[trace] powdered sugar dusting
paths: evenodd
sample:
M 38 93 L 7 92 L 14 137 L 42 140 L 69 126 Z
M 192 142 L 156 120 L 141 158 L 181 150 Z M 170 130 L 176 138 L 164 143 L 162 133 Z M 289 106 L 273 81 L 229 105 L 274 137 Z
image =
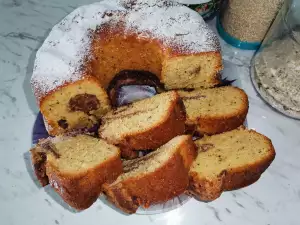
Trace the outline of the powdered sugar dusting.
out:
M 37 53 L 31 82 L 38 100 L 53 90 L 67 82 L 74 82 L 84 78 L 80 69 L 85 58 L 89 53 L 89 49 L 91 41 L 91 32 L 95 31 L 97 26 L 109 22 L 109 24 L 118 26 L 118 21 L 125 21 L 125 32 L 133 32 L 142 38 L 155 38 L 161 41 L 165 45 L 173 48 L 183 54 L 187 54 L 212 51 L 219 51 L 220 47 L 216 36 L 207 26 L 201 17 L 197 13 L 186 7 L 172 1 L 158 0 L 103 0 L 105 1 L 84 6 L 78 8 L 62 20 L 59 24 L 55 25 L 47 38 Z M 120 14 L 115 11 L 122 12 L 125 17 L 120 18 Z
M 124 10 L 124 8 L 116 2 L 107 0 L 102 2 L 84 6 L 78 8 L 62 20 L 61 22 L 54 26 L 49 35 L 37 53 L 31 82 L 38 100 L 41 97 L 67 82 L 74 82 L 84 78 L 80 70 L 80 68 L 86 54 L 88 53 L 91 40 L 90 36 L 90 32 L 96 29 L 96 26 L 110 21 L 110 17 L 105 16 L 105 12 L 113 10 Z
M 175 48 L 184 54 L 214 51 L 218 51 L 220 47 L 218 40 L 214 32 L 210 30 L 202 18 L 198 13 L 186 7 L 176 3 L 156 0 L 148 0 L 146 3 L 142 0 L 137 0 L 131 8 L 131 10 L 126 19 L 126 23 L 128 30 L 133 29 L 142 36 L 152 38 L 158 38 L 167 46 Z

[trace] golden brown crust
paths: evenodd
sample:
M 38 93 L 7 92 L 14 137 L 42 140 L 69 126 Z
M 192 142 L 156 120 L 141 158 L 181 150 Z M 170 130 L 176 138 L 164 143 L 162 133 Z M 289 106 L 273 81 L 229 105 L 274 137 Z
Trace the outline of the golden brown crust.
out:
M 64 200 L 68 204 L 76 209 L 81 210 L 85 209 L 92 205 L 97 199 L 102 190 L 101 185 L 106 182 L 112 182 L 121 174 L 123 170 L 120 155 L 116 155 L 115 157 L 110 159 L 96 167 L 88 170 L 84 173 L 78 174 L 67 174 L 59 172 L 55 167 L 50 164 L 52 163 L 48 161 L 46 165 L 46 170 L 49 181 L 51 185 L 55 190 Z
M 189 170 L 190 167 L 197 156 L 197 148 L 192 138 L 192 136 L 188 136 L 188 140 L 186 140 L 183 144 L 179 146 L 180 152 L 181 155 L 185 166 L 185 168 Z
M 107 183 L 103 185 L 104 192 L 107 196 L 108 200 L 127 213 L 135 213 L 139 206 L 148 207 L 151 205 L 167 201 L 179 195 L 185 191 L 188 185 L 188 171 L 190 166 L 196 155 L 196 148 L 191 138 L 189 140 L 179 147 L 177 152 L 163 165 L 155 171 L 144 175 L 127 179 L 114 184 L 109 184 Z
M 200 177 L 198 173 L 190 171 L 189 175 L 189 185 L 188 189 L 186 193 L 194 197 L 203 201 L 210 201 L 214 200 L 220 196 L 223 191 L 228 191 L 238 189 L 252 184 L 258 180 L 263 172 L 268 168 L 274 159 L 276 154 L 273 146 L 271 140 L 264 136 L 265 140 L 269 142 L 269 155 L 268 155 L 259 161 L 255 163 L 250 165 L 246 165 L 242 167 L 234 168 L 228 168 L 227 170 L 223 170 L 214 180 L 210 180 L 205 177 Z M 249 132 L 254 132 L 253 130 Z
M 169 116 L 166 120 L 146 131 L 133 134 L 129 136 L 124 137 L 123 139 L 111 144 L 116 144 L 121 150 L 125 148 L 127 152 L 129 147 L 133 150 L 140 150 L 155 149 L 161 146 L 166 143 L 174 137 L 180 135 L 184 134 L 185 130 L 185 123 L 186 115 L 185 108 L 182 101 L 177 92 L 176 93 L 177 100 L 174 103 L 173 107 L 170 108 Z M 106 138 L 101 136 L 101 126 L 99 132 L 99 136 L 106 140 Z
M 111 186 L 107 185 L 104 185 L 104 191 L 108 197 L 108 199 L 112 202 L 118 207 L 128 213 L 134 213 L 140 205 L 146 207 L 150 205 L 166 201 L 184 192 L 188 185 L 188 181 L 187 170 L 184 166 L 183 160 L 179 153 L 177 153 L 163 166 L 154 172 L 143 176 L 139 178 L 134 178 L 123 181 Z
M 204 135 L 204 134 L 209 135 L 217 134 L 221 133 L 235 129 L 244 123 L 245 120 L 247 115 L 248 110 L 248 106 L 244 111 L 241 111 L 239 115 L 233 115 L 230 117 L 209 118 L 201 117 L 203 118 L 198 118 L 196 128 L 196 130 L 199 134 Z M 192 124 L 187 123 L 188 127 Z
M 242 89 L 236 88 L 240 93 L 243 99 L 244 104 L 242 106 L 237 113 L 231 115 L 225 116 L 203 116 L 199 117 L 194 120 L 188 119 L 186 122 L 186 126 L 189 127 L 194 127 L 199 134 L 202 135 L 210 135 L 217 134 L 232 130 L 237 128 L 243 124 L 246 118 L 248 111 L 249 105 L 248 98 L 246 94 Z

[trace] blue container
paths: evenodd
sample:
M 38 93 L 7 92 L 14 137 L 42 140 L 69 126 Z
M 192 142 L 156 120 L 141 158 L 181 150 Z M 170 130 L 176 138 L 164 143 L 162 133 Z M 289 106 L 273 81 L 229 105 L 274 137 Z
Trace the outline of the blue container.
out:
M 217 28 L 219 34 L 226 42 L 235 47 L 238 48 L 246 50 L 256 50 L 260 47 L 261 43 L 259 42 L 245 42 L 238 39 L 232 36 L 225 31 L 221 23 L 220 18 L 221 17 L 217 16 L 216 24 Z

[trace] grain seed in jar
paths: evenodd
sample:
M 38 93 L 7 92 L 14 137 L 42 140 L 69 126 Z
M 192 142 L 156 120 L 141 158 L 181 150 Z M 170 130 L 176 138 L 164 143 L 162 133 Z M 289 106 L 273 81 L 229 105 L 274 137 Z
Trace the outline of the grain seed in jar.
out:
M 276 15 L 278 11 L 283 4 L 284 0 L 228 0 L 228 4 L 223 9 L 221 15 L 221 22 L 224 29 L 227 33 L 236 38 L 242 41 L 249 42 L 261 42 L 266 34 Z

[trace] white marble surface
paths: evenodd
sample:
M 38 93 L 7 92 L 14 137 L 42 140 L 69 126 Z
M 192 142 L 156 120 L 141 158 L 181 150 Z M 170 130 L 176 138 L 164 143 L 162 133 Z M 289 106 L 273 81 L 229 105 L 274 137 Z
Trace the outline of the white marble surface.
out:
M 0 0 L 0 179 L 0 225 L 44 225 L 67 224 L 77 225 L 82 224 L 160 224 L 175 225 L 184 224 L 213 225 L 217 224 L 238 225 L 299 225 L 300 199 L 300 137 L 300 122 L 283 116 L 270 108 L 258 97 L 251 84 L 249 77 L 249 63 L 253 52 L 237 50 L 222 42 L 225 66 L 224 75 L 238 79 L 236 84 L 244 89 L 250 97 L 250 109 L 248 117 L 248 125 L 271 138 L 277 152 L 276 158 L 272 165 L 263 175 L 260 180 L 251 186 L 240 190 L 225 193 L 216 201 L 209 203 L 203 203 L 191 200 L 182 207 L 167 213 L 156 215 L 146 216 L 138 215 L 126 216 L 115 211 L 99 200 L 89 209 L 80 213 L 75 213 L 58 203 L 59 199 L 49 188 L 43 189 L 36 185 L 31 173 L 29 164 L 28 151 L 31 145 L 31 134 L 34 121 L 38 111 L 29 84 L 35 53 L 53 25 L 79 5 L 89 3 L 93 0 Z

